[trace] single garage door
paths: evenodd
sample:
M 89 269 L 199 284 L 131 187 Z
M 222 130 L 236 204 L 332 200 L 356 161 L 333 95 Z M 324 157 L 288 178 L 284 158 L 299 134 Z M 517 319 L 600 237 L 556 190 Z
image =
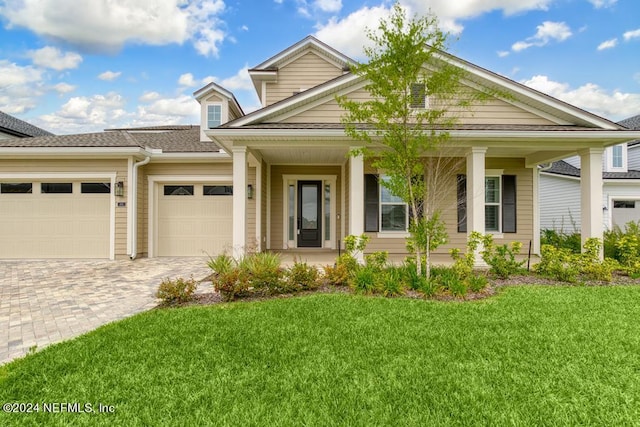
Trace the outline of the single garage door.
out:
M 158 233 L 157 252 L 158 256 L 213 256 L 230 250 L 232 243 L 232 186 L 216 184 L 159 184 L 158 193 Z
M 110 258 L 110 182 L 88 182 L 78 181 L 76 182 L 0 182 L 0 258 Z
M 640 220 L 640 201 L 632 200 L 613 200 L 613 209 L 612 220 L 613 226 L 617 226 L 624 230 L 625 226 L 628 222 L 636 222 Z

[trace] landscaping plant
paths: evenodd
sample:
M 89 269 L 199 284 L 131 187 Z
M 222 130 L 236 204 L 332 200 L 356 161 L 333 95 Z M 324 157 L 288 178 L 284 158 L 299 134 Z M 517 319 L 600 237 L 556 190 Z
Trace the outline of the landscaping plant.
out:
M 189 301 L 193 298 L 193 294 L 197 287 L 197 283 L 192 275 L 188 280 L 181 277 L 172 280 L 172 279 L 167 278 L 162 281 L 156 293 L 156 297 L 162 300 L 163 303 L 167 304 L 180 303 Z

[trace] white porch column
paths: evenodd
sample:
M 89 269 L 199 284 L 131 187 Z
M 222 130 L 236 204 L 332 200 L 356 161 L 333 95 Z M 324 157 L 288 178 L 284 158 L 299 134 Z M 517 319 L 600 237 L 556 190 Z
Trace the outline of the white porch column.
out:
M 467 234 L 475 231 L 485 234 L 485 159 L 486 147 L 473 147 L 466 156 L 467 174 Z
M 362 154 L 350 158 L 349 165 L 349 234 L 354 235 L 360 235 L 364 233 L 364 163 Z M 363 261 L 363 254 L 358 254 L 358 260 Z
M 602 163 L 604 148 L 591 148 L 580 152 L 581 168 L 581 229 L 582 245 L 589 238 L 597 238 L 602 240 L 603 236 L 603 198 Z M 600 256 L 603 256 L 602 249 Z
M 467 233 L 468 237 L 474 231 L 485 235 L 485 156 L 487 149 L 486 147 L 472 147 L 466 156 L 467 176 L 467 205 L 466 209 L 467 221 Z M 486 267 L 486 263 L 480 258 L 479 254 L 483 248 L 479 247 L 476 254 L 476 267 Z
M 247 154 L 246 147 L 235 147 L 232 149 L 233 165 L 233 231 L 232 235 L 233 253 L 234 258 L 244 256 L 246 243 L 246 216 L 247 194 Z

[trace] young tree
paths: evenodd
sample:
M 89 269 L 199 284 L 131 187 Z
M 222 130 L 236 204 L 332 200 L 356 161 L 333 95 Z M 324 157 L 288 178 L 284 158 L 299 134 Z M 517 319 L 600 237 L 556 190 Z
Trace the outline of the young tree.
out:
M 351 155 L 361 155 L 372 161 L 373 166 L 384 171 L 386 178 L 380 182 L 389 192 L 403 200 L 409 206 L 410 216 L 409 230 L 412 235 L 412 248 L 416 254 L 418 273 L 422 275 L 422 255 L 427 255 L 426 272 L 428 277 L 430 269 L 430 252 L 439 246 L 447 236 L 439 212 L 431 203 L 425 204 L 435 193 L 434 183 L 439 181 L 432 176 L 441 172 L 451 175 L 451 168 L 439 168 L 425 173 L 425 163 L 441 165 L 440 159 L 435 164 L 433 159 L 439 157 L 438 150 L 451 139 L 448 130 L 455 125 L 460 109 L 468 106 L 474 94 L 469 91 L 461 91 L 460 82 L 465 73 L 462 69 L 442 60 L 442 55 L 447 47 L 447 35 L 439 29 L 437 18 L 433 15 L 408 19 L 403 8 L 397 2 L 389 19 L 380 21 L 378 31 L 366 30 L 373 46 L 364 48 L 368 61 L 352 67 L 352 72 L 368 81 L 365 88 L 370 93 L 370 100 L 360 102 L 338 97 L 338 102 L 345 110 L 342 121 L 349 136 L 364 143 L 362 148 L 353 151 Z

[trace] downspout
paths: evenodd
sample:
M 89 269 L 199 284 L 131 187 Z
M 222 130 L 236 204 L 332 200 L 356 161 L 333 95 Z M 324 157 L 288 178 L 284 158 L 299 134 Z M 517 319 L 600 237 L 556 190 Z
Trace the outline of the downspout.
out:
M 129 207 L 133 212 L 131 223 L 131 237 L 132 241 L 130 259 L 135 260 L 137 256 L 137 221 L 138 217 L 137 206 L 138 168 L 149 163 L 152 158 L 148 156 L 143 160 L 133 165 L 132 177 L 132 181 L 133 185 L 131 188 L 132 196 L 132 206 Z

